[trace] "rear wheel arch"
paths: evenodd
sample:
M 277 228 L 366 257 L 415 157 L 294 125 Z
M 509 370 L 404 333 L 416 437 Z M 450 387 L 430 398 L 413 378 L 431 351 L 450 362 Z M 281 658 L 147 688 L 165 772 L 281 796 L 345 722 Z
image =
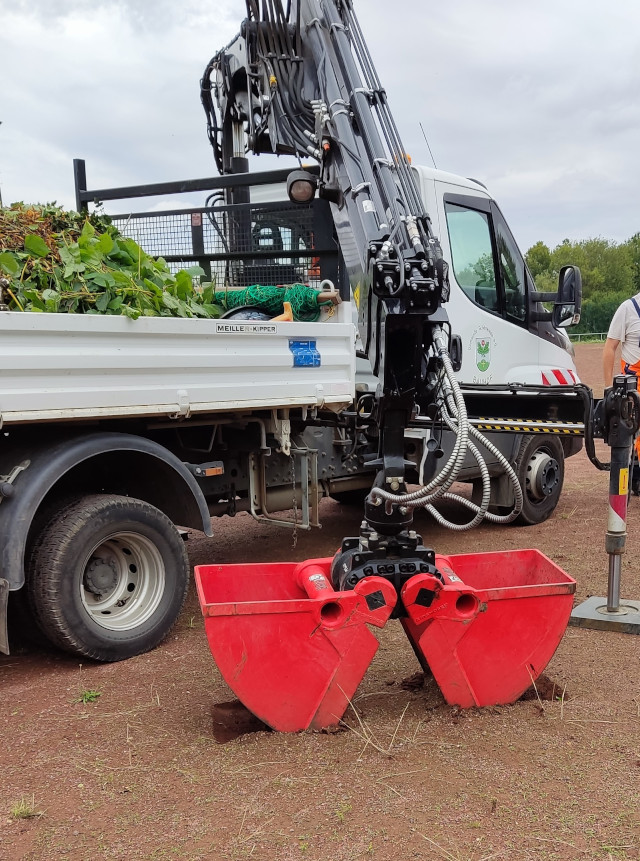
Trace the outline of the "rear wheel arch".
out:
M 70 437 L 62 437 L 8 453 L 4 459 L 9 464 L 27 458 L 28 466 L 16 479 L 14 496 L 0 505 L 0 531 L 13 537 L 0 548 L 0 567 L 12 590 L 20 588 L 25 580 L 25 549 L 35 541 L 37 533 L 61 506 L 81 496 L 97 492 L 107 492 L 141 499 L 159 509 L 175 523 L 202 530 L 211 537 L 211 521 L 206 500 L 195 479 L 180 460 L 162 446 L 148 439 L 130 434 L 99 433 Z

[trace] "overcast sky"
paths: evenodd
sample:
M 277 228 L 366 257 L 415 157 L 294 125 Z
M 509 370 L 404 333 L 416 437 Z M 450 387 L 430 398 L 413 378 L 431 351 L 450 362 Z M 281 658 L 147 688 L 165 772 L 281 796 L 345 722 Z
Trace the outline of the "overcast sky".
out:
M 407 151 L 416 163 L 432 163 L 419 124 L 424 127 L 438 168 L 482 180 L 498 200 L 523 251 L 540 239 L 553 247 L 566 237 L 575 240 L 598 236 L 622 242 L 640 230 L 640 1 L 618 0 L 605 4 L 590 0 L 354 0 L 357 13 Z M 216 175 L 199 98 L 199 81 L 208 59 L 234 36 L 246 11 L 241 0 L 0 0 L 0 188 L 4 203 L 55 201 L 70 208 L 74 206 L 72 158 L 85 158 L 90 189 Z M 120 212 L 159 204 L 154 198 L 118 207 Z

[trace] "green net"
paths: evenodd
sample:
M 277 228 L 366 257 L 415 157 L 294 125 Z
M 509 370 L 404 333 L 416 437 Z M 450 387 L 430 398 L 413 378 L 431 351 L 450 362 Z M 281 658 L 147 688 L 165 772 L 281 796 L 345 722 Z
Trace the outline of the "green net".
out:
M 283 312 L 283 302 L 290 302 L 294 320 L 299 321 L 312 322 L 318 320 L 322 304 L 331 304 L 330 300 L 326 301 L 320 301 L 320 294 L 316 289 L 303 284 L 294 284 L 281 286 L 261 285 L 253 285 L 241 290 L 215 290 L 215 302 L 224 306 L 227 310 L 247 305 L 256 306 L 274 316 L 278 315 Z

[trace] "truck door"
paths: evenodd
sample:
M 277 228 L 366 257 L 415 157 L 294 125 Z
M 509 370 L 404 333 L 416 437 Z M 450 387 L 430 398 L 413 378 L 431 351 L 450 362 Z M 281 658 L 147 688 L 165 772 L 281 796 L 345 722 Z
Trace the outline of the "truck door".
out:
M 537 303 L 531 301 L 535 286 L 519 249 L 497 204 L 487 196 L 460 193 L 458 188 L 455 192 L 445 190 L 438 202 L 443 209 L 441 238 L 445 255 L 449 258 L 451 287 L 450 316 L 455 331 L 461 335 L 463 343 L 463 364 L 460 377 L 464 383 L 496 384 L 515 382 L 540 385 L 542 367 L 570 368 L 574 365 L 566 350 L 565 338 L 550 326 L 545 326 L 545 338 L 541 338 L 540 326 L 532 312 Z

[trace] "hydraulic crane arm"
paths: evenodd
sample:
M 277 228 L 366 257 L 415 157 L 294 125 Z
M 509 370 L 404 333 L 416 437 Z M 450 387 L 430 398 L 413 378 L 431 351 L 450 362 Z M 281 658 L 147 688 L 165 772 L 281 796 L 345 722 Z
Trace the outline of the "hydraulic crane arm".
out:
M 220 172 L 230 173 L 233 155 L 244 154 L 244 142 L 253 153 L 269 152 L 315 158 L 321 164 L 320 193 L 334 202 L 336 227 L 350 273 L 358 278 L 367 273 L 373 256 L 383 268 L 377 268 L 373 279 L 378 295 L 402 299 L 408 308 L 422 306 L 430 312 L 443 299 L 444 279 L 435 272 L 436 261 L 441 257 L 392 116 L 349 0 L 297 0 L 284 11 L 281 0 L 274 0 L 259 7 L 257 2 L 247 2 L 248 16 L 235 40 L 213 58 L 203 76 L 202 93 L 209 120 L 209 130 Z M 418 295 L 409 300 L 404 291 L 411 281 Z M 211 95 L 212 89 L 221 114 L 218 122 Z M 382 254 L 370 245 L 389 242 Z
M 280 0 L 259 3 L 247 0 L 247 17 L 236 39 L 212 59 L 202 80 L 202 97 L 209 122 L 209 134 L 221 173 L 233 172 L 235 159 L 244 157 L 244 146 L 255 153 L 269 152 L 315 158 L 319 164 L 318 194 L 330 201 L 337 235 L 359 310 L 359 327 L 364 350 L 382 383 L 377 397 L 377 421 L 380 427 L 380 473 L 375 485 L 395 493 L 404 491 L 404 430 L 413 415 L 417 394 L 425 389 L 426 356 L 439 332 L 439 352 L 446 351 L 448 345 L 440 327 L 448 322 L 441 305 L 448 297 L 447 271 L 395 124 L 353 10 L 352 0 L 293 0 L 285 6 Z M 382 508 L 380 496 L 367 505 L 367 520 L 385 534 L 398 533 L 411 523 L 411 509 L 387 504 Z M 290 180 L 304 182 L 305 175 L 299 170 Z

